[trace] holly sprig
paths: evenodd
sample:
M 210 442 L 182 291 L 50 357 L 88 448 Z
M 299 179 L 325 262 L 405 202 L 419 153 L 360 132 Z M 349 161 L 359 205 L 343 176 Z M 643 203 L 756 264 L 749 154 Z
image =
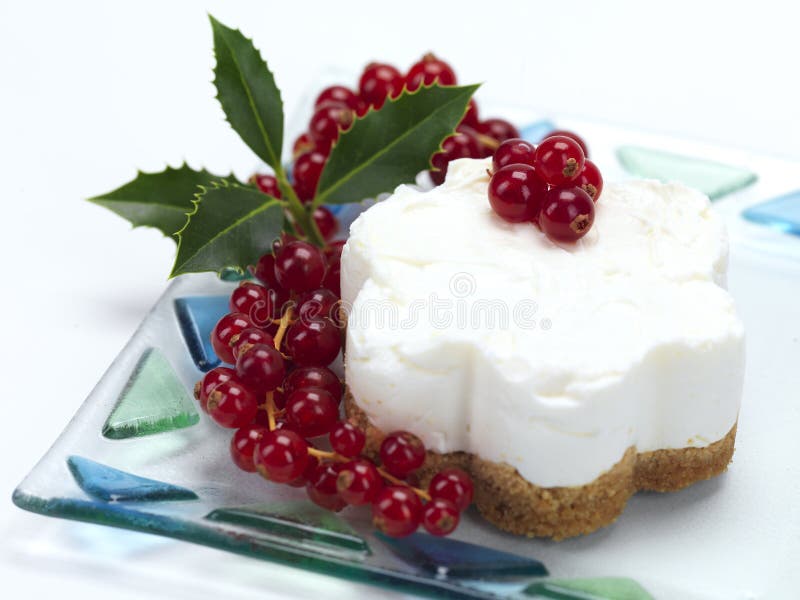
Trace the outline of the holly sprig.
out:
M 283 198 L 274 198 L 228 176 L 216 176 L 205 170 L 195 170 L 185 165 L 155 173 L 139 173 L 135 179 L 112 191 L 90 199 L 124 217 L 134 225 L 154 227 L 177 240 L 178 247 L 171 277 L 191 272 L 220 271 L 229 267 L 242 271 L 271 249 L 271 244 L 288 225 L 295 235 L 321 247 L 325 243 L 311 215 L 318 205 L 359 202 L 413 180 L 419 172 L 432 168 L 431 157 L 442 148 L 443 141 L 454 133 L 477 86 L 423 86 L 411 94 L 405 89 L 399 97 L 387 100 L 383 107 L 356 119 L 351 128 L 341 134 L 331 150 L 313 200 L 304 205 L 295 193 L 282 159 L 284 127 L 283 101 L 271 70 L 251 40 L 210 16 L 216 61 L 214 79 L 218 100 L 230 125 L 257 156 L 273 169 Z

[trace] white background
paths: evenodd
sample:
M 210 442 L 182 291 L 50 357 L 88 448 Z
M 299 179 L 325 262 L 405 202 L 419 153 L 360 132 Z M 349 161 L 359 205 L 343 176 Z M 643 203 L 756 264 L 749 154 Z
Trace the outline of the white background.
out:
M 10 493 L 57 436 L 165 286 L 174 250 L 173 243 L 151 230 L 131 230 L 124 220 L 81 199 L 110 190 L 133 177 L 136 169 L 155 170 L 187 160 L 191 166 L 247 176 L 257 161 L 224 121 L 211 84 L 212 44 L 206 11 L 254 38 L 276 75 L 289 114 L 320 71 L 331 66 L 353 71 L 374 58 L 406 67 L 430 49 L 453 63 L 462 82 L 485 81 L 477 100 L 527 106 L 540 113 L 586 117 L 800 160 L 800 96 L 797 73 L 800 50 L 795 3 L 764 2 L 547 2 L 208 2 L 186 1 L 86 2 L 38 2 L 1 0 L 0 11 L 0 243 L 4 279 L 0 296 L 3 417 L 0 422 L 0 529 L 37 526 L 41 519 L 13 508 Z M 34 598 L 57 593 L 60 598 L 137 597 L 107 581 L 54 572 L 5 554 L 0 560 L 0 589 Z M 308 595 L 310 575 L 265 565 L 276 570 L 276 588 Z

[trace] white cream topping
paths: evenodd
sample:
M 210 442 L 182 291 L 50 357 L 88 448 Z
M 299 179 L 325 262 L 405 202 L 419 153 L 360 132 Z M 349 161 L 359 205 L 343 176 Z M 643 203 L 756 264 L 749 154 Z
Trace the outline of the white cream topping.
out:
M 464 451 L 514 466 L 525 479 L 541 487 L 585 485 L 615 464 L 632 445 L 640 451 L 707 445 L 723 437 L 737 420 L 744 368 L 743 329 L 725 285 L 728 240 L 723 225 L 704 195 L 680 185 L 641 181 L 605 185 L 592 230 L 576 244 L 554 245 L 532 224 L 508 224 L 493 213 L 487 198 L 489 161 L 464 159 L 451 163 L 445 184 L 427 192 L 401 185 L 390 198 L 367 210 L 354 223 L 342 256 L 342 292 L 349 314 L 345 376 L 353 396 L 375 425 L 386 431 L 405 429 L 418 434 L 429 448 L 441 452 Z

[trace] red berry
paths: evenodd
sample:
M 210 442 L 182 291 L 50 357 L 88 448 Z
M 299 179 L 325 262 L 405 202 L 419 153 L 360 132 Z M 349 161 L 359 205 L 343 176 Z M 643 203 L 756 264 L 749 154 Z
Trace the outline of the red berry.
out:
M 340 132 L 349 129 L 352 124 L 354 116 L 353 110 L 346 105 L 341 103 L 327 103 L 317 109 L 311 119 L 309 127 L 309 132 L 315 143 L 317 149 L 321 150 L 329 147 L 338 139 Z
M 341 498 L 350 505 L 362 505 L 371 503 L 383 486 L 383 481 L 375 465 L 366 459 L 360 459 L 345 463 L 339 471 L 337 478 L 337 490 Z
M 547 186 L 539 177 L 533 167 L 521 164 L 512 164 L 501 168 L 492 175 L 488 188 L 489 201 L 494 211 L 504 220 L 514 223 L 530 221 L 537 218 L 543 200 L 547 191 Z
M 332 449 L 340 455 L 350 458 L 360 455 L 364 448 L 366 440 L 365 433 L 349 422 L 344 421 L 336 424 L 330 433 L 329 438 Z
M 426 504 L 422 512 L 422 523 L 425 529 L 431 534 L 435 536 L 445 536 L 451 533 L 458 525 L 460 518 L 460 514 L 455 504 L 451 501 L 440 498 L 435 498 Z
M 283 385 L 284 392 L 287 396 L 296 390 L 307 388 L 320 388 L 329 392 L 334 399 L 337 405 L 340 403 L 343 391 L 341 382 L 336 374 L 326 367 L 301 367 L 293 370 L 285 379 Z
M 369 105 L 377 109 L 382 107 L 387 97 L 394 98 L 400 95 L 404 84 L 404 78 L 393 66 L 379 63 L 371 63 L 366 68 L 359 81 L 359 91 L 361 99 Z
M 266 320 L 270 320 L 274 309 L 272 302 L 273 298 L 265 287 L 253 282 L 244 281 L 232 292 L 229 303 L 229 308 L 232 313 L 238 312 L 247 315 L 255 324 Z
M 300 320 L 291 325 L 286 334 L 286 348 L 294 363 L 299 366 L 327 366 L 338 356 L 341 345 L 340 330 L 329 320 L 314 319 L 306 321 Z
M 310 292 L 307 292 L 298 298 L 298 314 L 300 318 L 304 320 L 323 319 L 330 319 L 336 324 L 339 320 L 339 308 L 340 298 L 329 289 L 321 288 Z
M 359 110 L 361 102 L 357 94 L 348 88 L 340 85 L 335 85 L 324 89 L 316 99 L 314 107 L 317 109 L 326 104 L 331 103 L 340 103 L 345 105 L 352 110 Z
M 309 497 L 313 502 L 322 507 L 334 511 L 338 511 L 345 507 L 346 503 L 341 498 L 338 493 L 337 486 L 338 473 L 342 466 L 342 463 L 333 463 L 329 462 L 319 464 L 308 479 L 306 490 Z
M 476 138 L 463 128 L 454 135 L 447 138 L 442 145 L 443 150 L 433 155 L 431 162 L 435 170 L 430 171 L 431 177 L 436 185 L 441 185 L 445 179 L 449 162 L 459 158 L 479 158 L 482 154 L 480 145 Z
M 583 168 L 573 183 L 582 189 L 596 202 L 600 196 L 603 188 L 603 178 L 597 166 L 591 160 L 586 159 Z
M 440 471 L 432 478 L 428 488 L 429 495 L 435 499 L 443 499 L 451 502 L 456 506 L 459 511 L 465 510 L 472 502 L 474 491 L 473 483 L 469 475 L 461 469 L 453 468 Z
M 276 389 L 282 383 L 285 373 L 284 359 L 281 354 L 273 345 L 261 344 L 256 344 L 244 350 L 237 360 L 236 369 L 237 375 L 243 383 L 255 392 L 262 394 Z
M 437 58 L 431 53 L 429 53 L 411 67 L 406 77 L 406 86 L 409 91 L 415 91 L 422 85 L 429 86 L 436 82 L 440 85 L 445 86 L 451 86 L 456 84 L 456 76 L 451 66 L 447 63 Z
M 574 140 L 580 146 L 584 153 L 585 157 L 589 156 L 588 150 L 588 146 L 582 138 L 576 134 L 570 131 L 564 130 L 554 130 L 548 134 L 548 137 L 555 136 L 563 136 L 568 137 Z
M 243 330 L 254 326 L 248 315 L 241 313 L 232 313 L 222 317 L 217 323 L 211 333 L 211 341 L 213 349 L 217 356 L 221 361 L 232 365 L 235 361 L 232 348 L 230 344 L 233 337 L 240 334 Z
M 323 287 L 332 291 L 337 297 L 341 297 L 341 261 L 340 263 L 341 252 L 328 256 L 328 265 L 325 276 L 322 283 Z
M 468 105 L 465 115 L 462 119 L 461 124 L 472 128 L 476 128 L 479 122 L 479 118 L 477 105 L 474 99 L 471 98 Z
M 258 402 L 255 395 L 241 383 L 232 379 L 221 383 L 209 394 L 207 404 L 209 414 L 219 425 L 229 428 L 241 428 L 254 422 L 258 408 Z
M 380 455 L 383 466 L 392 475 L 403 478 L 420 467 L 425 462 L 426 452 L 424 444 L 416 435 L 406 431 L 397 431 L 389 434 L 383 441 L 380 448 Z
M 320 250 L 307 242 L 299 241 L 293 241 L 280 247 L 276 253 L 275 260 L 275 276 L 282 287 L 297 292 L 302 292 L 319 288 L 325 275 L 326 265 L 324 256 Z
M 236 374 L 233 369 L 226 367 L 216 367 L 205 374 L 203 378 L 199 383 L 197 390 L 198 400 L 204 412 L 208 412 L 207 403 L 209 394 L 220 384 L 226 381 L 232 380 L 237 380 Z
M 275 276 L 274 267 L 275 259 L 273 253 L 267 253 L 261 257 L 255 266 L 250 268 L 251 272 L 255 278 L 262 282 L 267 288 L 273 288 L 280 287 Z
M 585 158 L 583 151 L 576 141 L 564 136 L 550 136 L 541 141 L 536 149 L 534 165 L 540 177 L 552 186 L 562 185 L 576 178 L 584 166 Z
M 422 512 L 422 504 L 418 497 L 410 488 L 399 486 L 389 486 L 382 489 L 377 495 L 372 504 L 373 524 L 385 534 L 392 537 L 403 537 L 409 535 L 415 531 L 420 523 Z
M 307 465 L 308 459 L 308 443 L 299 435 L 295 432 L 290 430 L 274 430 L 266 433 L 256 447 L 254 455 L 254 463 L 260 475 L 266 479 L 279 483 L 287 483 L 302 475 Z
M 565 188 L 554 188 L 548 191 L 543 202 L 539 220 L 539 224 L 542 230 L 550 239 L 565 242 L 573 242 L 584 236 L 589 230 L 593 224 L 595 212 L 594 204 L 588 193 L 577 187 L 567 187 Z
M 497 118 L 492 118 L 479 122 L 475 128 L 478 133 L 485 135 L 494 139 L 498 142 L 502 142 L 514 138 L 520 138 L 520 132 L 509 122 L 505 120 Z
M 525 164 L 533 167 L 534 162 L 535 146 L 528 142 L 519 138 L 512 138 L 501 143 L 499 147 L 495 150 L 493 158 L 493 170 L 496 171 L 503 167 L 513 164 Z
M 257 445 L 269 430 L 265 427 L 253 424 L 237 429 L 231 440 L 230 449 L 231 455 L 234 463 L 241 469 L 248 472 L 256 472 L 256 467 L 254 461 L 254 453 Z
M 314 141 L 309 133 L 302 133 L 295 141 L 293 147 L 292 156 L 294 160 L 301 155 L 314 149 L 315 145 Z
M 286 416 L 289 426 L 304 437 L 309 438 L 329 433 L 338 420 L 339 414 L 337 403 L 329 392 L 320 388 L 304 388 L 294 391 L 286 397 Z
M 233 336 L 231 344 L 234 356 L 238 359 L 239 355 L 244 351 L 257 344 L 264 344 L 270 346 L 274 346 L 274 341 L 273 337 L 262 329 L 254 327 L 243 330 L 238 336 Z
M 325 165 L 327 158 L 326 154 L 316 149 L 297 156 L 293 170 L 294 184 L 294 188 L 301 201 L 309 201 L 314 197 L 320 177 Z
M 252 180 L 260 191 L 275 198 L 281 198 L 281 192 L 277 180 L 273 175 L 259 174 L 254 174 Z
M 339 227 L 338 221 L 331 211 L 327 208 L 323 206 L 318 206 L 314 211 L 312 216 L 317 227 L 324 240 L 327 241 L 334 237 L 337 234 Z
M 287 483 L 290 487 L 305 487 L 307 483 L 319 464 L 319 459 L 309 453 L 306 467 L 301 475 L 295 479 Z M 313 445 L 309 443 L 309 447 L 313 447 Z

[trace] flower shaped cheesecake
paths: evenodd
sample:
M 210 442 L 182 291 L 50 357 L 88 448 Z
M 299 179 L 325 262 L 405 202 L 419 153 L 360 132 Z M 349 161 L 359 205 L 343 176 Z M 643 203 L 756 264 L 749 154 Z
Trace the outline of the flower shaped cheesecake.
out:
M 348 415 L 367 429 L 372 448 L 391 430 L 409 430 L 420 437 L 429 451 L 421 478 L 450 463 L 473 474 L 477 509 L 492 523 L 509 532 L 558 539 L 588 533 L 615 520 L 636 490 L 672 491 L 724 472 L 732 456 L 744 371 L 743 328 L 726 288 L 727 240 L 723 224 L 704 195 L 679 185 L 640 181 L 606 185 L 591 230 L 576 243 L 558 245 L 528 223 L 508 223 L 494 213 L 487 200 L 490 161 L 465 159 L 451 163 L 445 184 L 427 192 L 401 185 L 390 198 L 365 211 L 354 224 L 342 255 L 342 295 L 348 314 L 345 367 Z

